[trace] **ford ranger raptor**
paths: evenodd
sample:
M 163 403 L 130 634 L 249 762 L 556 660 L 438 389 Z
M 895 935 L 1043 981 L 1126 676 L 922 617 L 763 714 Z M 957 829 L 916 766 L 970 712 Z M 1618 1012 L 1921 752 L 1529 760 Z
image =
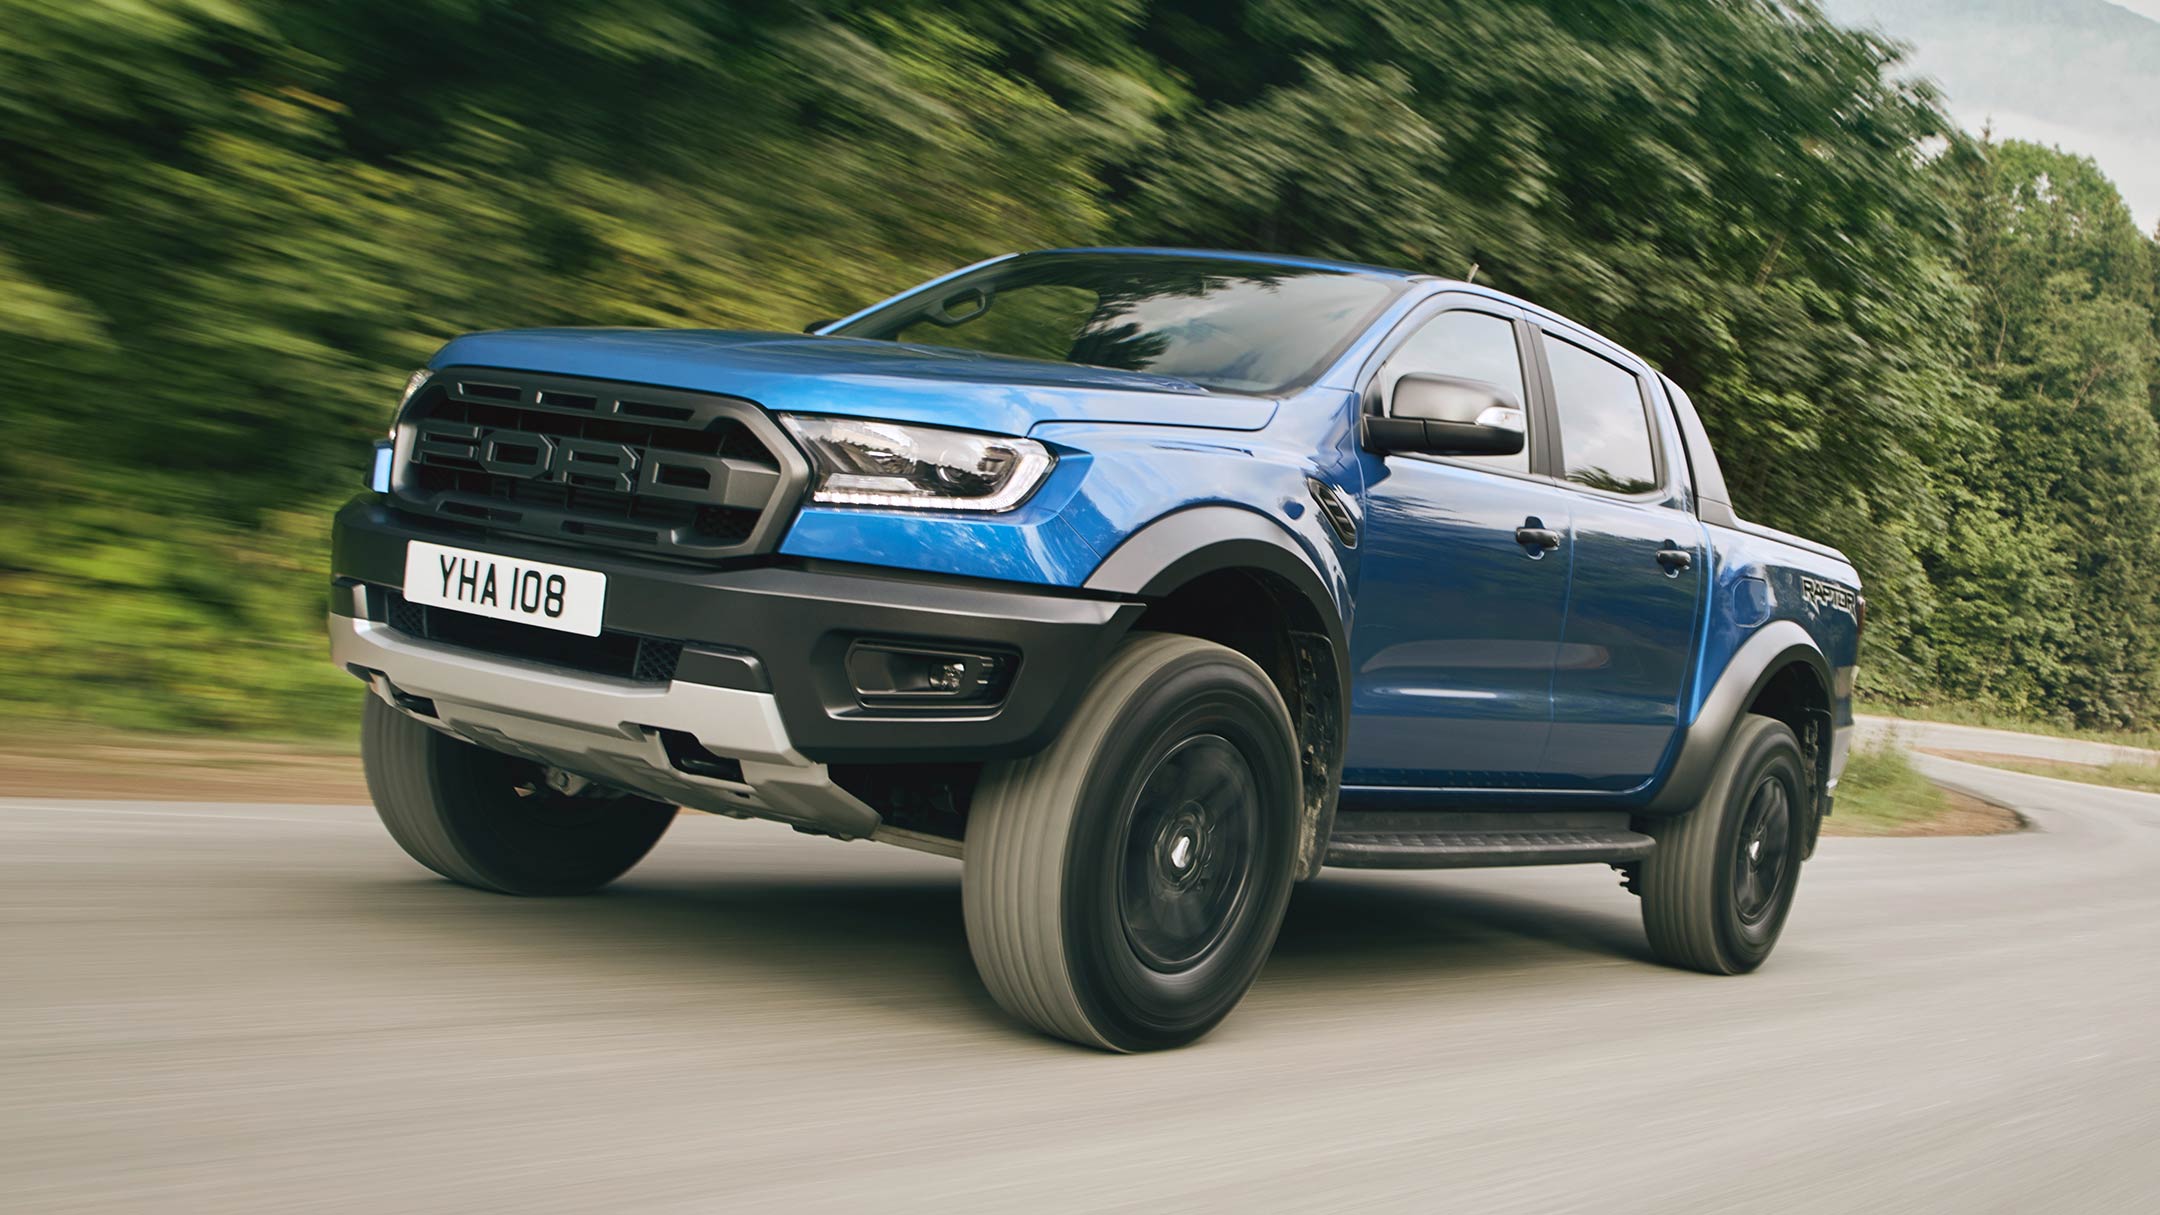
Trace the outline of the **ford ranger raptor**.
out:
M 1114 1052 L 1174 1047 L 1204 1035 L 1238 1004 L 1270 952 L 1293 884 L 1331 867 L 1404 869 L 1594 863 L 1622 871 L 1659 959 L 1711 974 L 1753 971 L 1777 941 L 1848 751 L 1851 683 L 1865 607 L 1855 570 L 1837 551 L 1739 519 L 1697 410 L 1677 384 L 1616 343 L 1532 303 L 1468 282 L 1315 259 L 1183 250 L 1076 248 L 1003 256 L 799 333 L 546 328 L 458 336 L 412 377 L 360 494 L 336 516 L 330 625 L 334 661 L 367 683 L 363 764 L 381 820 L 413 859 L 456 883 L 519 896 L 591 892 L 634 866 L 687 807 L 959 859 L 966 934 L 984 983 L 1011 1016 L 1049 1034 Z

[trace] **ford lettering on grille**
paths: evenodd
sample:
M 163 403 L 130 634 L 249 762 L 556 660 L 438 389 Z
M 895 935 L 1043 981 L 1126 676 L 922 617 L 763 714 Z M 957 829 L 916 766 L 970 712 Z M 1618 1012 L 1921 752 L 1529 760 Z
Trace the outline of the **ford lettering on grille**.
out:
M 393 494 L 416 509 L 489 528 L 583 545 L 697 556 L 722 556 L 769 547 L 786 516 L 782 501 L 798 491 L 806 471 L 770 422 L 751 401 L 518 373 L 490 372 L 485 379 L 445 371 L 416 396 L 403 421 L 410 434 L 408 456 L 392 480 Z
M 729 470 L 724 459 L 683 453 L 651 453 L 629 444 L 484 428 L 464 423 L 431 423 L 421 426 L 416 450 L 423 462 L 447 461 L 476 464 L 491 474 L 626 494 L 634 493 L 699 501 L 712 500 L 715 486 L 724 485 Z

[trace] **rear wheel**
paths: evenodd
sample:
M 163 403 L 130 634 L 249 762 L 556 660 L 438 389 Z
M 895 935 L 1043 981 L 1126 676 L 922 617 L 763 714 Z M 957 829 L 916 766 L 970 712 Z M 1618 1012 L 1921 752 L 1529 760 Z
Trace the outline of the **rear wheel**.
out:
M 1655 953 L 1669 964 L 1716 974 L 1744 973 L 1761 965 L 1775 945 L 1791 906 L 1813 814 L 1812 789 L 1801 749 L 1789 726 L 1768 717 L 1749 715 L 1737 729 L 1704 800 L 1687 815 L 1653 821 L 1648 830 L 1658 841 L 1657 849 L 1642 865 L 1640 881 L 1646 930 Z
M 590 892 L 619 877 L 649 851 L 677 815 L 673 806 L 626 796 L 566 796 L 545 788 L 538 765 L 474 746 L 438 732 L 370 695 L 362 721 L 362 758 L 371 798 L 389 833 L 412 858 L 448 879 L 485 890 L 518 895 L 558 895 Z
M 1279 929 L 1293 876 L 1299 795 L 1294 734 L 1279 693 L 1252 661 L 1222 646 L 1185 636 L 1141 634 L 1116 651 L 1059 739 L 1042 753 L 987 769 L 968 817 L 963 900 L 970 946 L 988 988 L 1004 1009 L 1046 1033 L 1119 1052 L 1175 1047 L 1202 1036 L 1230 1012 L 1257 976 Z

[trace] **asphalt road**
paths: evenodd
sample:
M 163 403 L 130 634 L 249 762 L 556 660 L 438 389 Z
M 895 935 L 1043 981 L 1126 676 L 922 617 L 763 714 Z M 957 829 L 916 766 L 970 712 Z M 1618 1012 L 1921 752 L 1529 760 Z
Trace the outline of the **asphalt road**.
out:
M 2160 1203 L 2160 799 L 1930 761 L 1941 773 L 2029 813 L 2037 830 L 1989 838 L 1824 841 L 1778 953 L 1757 976 L 1718 980 L 1650 964 L 1633 901 L 1603 867 L 1451 874 L 1340 874 L 1300 889 L 1275 958 L 1243 1007 L 1216 1035 L 1181 1053 L 1119 1059 L 1031 1037 L 1004 1020 L 970 973 L 955 864 L 877 845 L 820 843 L 761 825 L 686 816 L 646 864 L 604 896 L 522 901 L 454 888 L 407 862 L 363 809 L 30 801 L 0 802 L 0 1206 L 12 1211 L 880 1210 L 2147 1211 Z

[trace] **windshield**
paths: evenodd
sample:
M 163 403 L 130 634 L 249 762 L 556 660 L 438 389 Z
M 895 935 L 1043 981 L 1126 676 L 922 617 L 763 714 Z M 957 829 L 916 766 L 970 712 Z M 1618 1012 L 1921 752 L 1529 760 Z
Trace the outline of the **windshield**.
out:
M 862 316 L 832 333 L 1177 377 L 1211 390 L 1271 396 L 1309 383 L 1404 287 L 1403 280 L 1328 269 L 1172 255 L 1064 253 L 1027 255 L 1001 262 Z

